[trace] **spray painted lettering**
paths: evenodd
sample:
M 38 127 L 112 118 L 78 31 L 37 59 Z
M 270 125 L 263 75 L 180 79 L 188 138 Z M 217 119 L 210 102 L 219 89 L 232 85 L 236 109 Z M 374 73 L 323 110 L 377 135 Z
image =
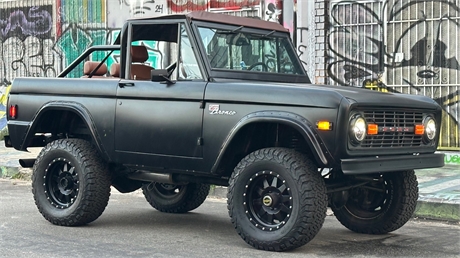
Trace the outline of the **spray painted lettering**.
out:
M 40 35 L 49 36 L 50 31 L 52 27 L 52 17 L 49 9 L 47 10 L 41 7 L 33 7 L 27 8 L 28 7 L 13 11 L 12 11 L 6 19 L 0 19 L 0 37 L 5 38 L 12 34 L 16 34 L 16 30 L 20 28 L 22 35 L 29 36 L 27 35 L 36 36 Z

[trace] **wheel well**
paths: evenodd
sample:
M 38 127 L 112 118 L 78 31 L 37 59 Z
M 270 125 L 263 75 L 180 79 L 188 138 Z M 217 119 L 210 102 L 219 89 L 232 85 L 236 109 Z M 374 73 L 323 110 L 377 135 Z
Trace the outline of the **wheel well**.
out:
M 87 140 L 92 142 L 92 136 L 87 124 L 84 121 L 78 114 L 72 111 L 66 110 L 48 110 L 40 116 L 38 121 L 35 121 L 34 134 L 51 134 L 52 139 L 67 138 L 78 138 Z
M 259 149 L 271 147 L 283 147 L 296 150 L 309 156 L 313 162 L 317 163 L 309 146 L 305 139 L 298 130 L 290 126 L 280 123 L 257 122 L 246 125 L 238 131 L 225 151 L 223 155 L 220 163 L 217 169 L 217 173 L 226 176 L 230 176 L 233 170 L 240 160 L 242 160 L 246 155 Z

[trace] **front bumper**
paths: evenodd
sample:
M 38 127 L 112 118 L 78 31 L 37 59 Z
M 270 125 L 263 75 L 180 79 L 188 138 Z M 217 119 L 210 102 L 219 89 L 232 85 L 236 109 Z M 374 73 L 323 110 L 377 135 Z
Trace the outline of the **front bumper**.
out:
M 341 159 L 341 166 L 343 173 L 348 175 L 359 174 L 364 174 L 399 171 L 406 170 L 415 169 L 432 168 L 444 166 L 444 154 L 439 154 L 435 153 L 435 154 L 402 155 L 394 156 L 388 156 L 378 157 L 380 156 L 362 158 L 348 159 Z

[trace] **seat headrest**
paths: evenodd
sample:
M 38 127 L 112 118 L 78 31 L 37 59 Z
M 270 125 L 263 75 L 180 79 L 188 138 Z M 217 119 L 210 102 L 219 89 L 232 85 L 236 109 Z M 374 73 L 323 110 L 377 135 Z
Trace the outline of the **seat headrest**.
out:
M 113 63 L 110 68 L 110 72 L 111 76 L 118 77 L 120 76 L 120 64 L 118 63 Z
M 142 45 L 139 46 L 132 46 L 131 48 L 132 62 L 138 62 L 142 63 L 148 60 L 148 52 L 146 47 Z
M 86 61 L 84 64 L 84 75 L 89 75 L 100 63 L 99 61 Z M 104 63 L 102 63 L 102 65 L 92 74 L 95 76 L 102 76 L 106 74 L 108 70 L 107 65 Z

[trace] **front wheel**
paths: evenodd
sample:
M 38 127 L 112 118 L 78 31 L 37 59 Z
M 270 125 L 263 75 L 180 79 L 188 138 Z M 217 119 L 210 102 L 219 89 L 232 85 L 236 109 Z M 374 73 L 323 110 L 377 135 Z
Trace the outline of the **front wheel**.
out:
M 349 196 L 345 205 L 339 208 L 332 206 L 335 215 L 339 222 L 347 228 L 358 233 L 375 234 L 384 234 L 398 229 L 404 225 L 412 216 L 416 207 L 418 196 L 418 186 L 416 176 L 413 170 L 406 171 L 386 173 L 376 176 L 372 182 L 366 185 L 349 190 Z
M 100 216 L 108 203 L 110 192 L 111 178 L 107 167 L 95 149 L 89 142 L 78 139 L 60 139 L 52 142 L 45 146 L 38 156 L 33 168 L 32 183 L 32 190 L 36 205 L 44 218 L 54 224 L 66 226 L 74 226 L 86 224 L 92 222 Z
M 231 177 L 228 189 L 228 208 L 232 223 L 242 239 L 255 248 L 273 251 L 283 251 L 292 249 L 302 246 L 314 238 L 321 228 L 325 218 L 327 205 L 327 200 L 325 184 L 315 164 L 305 156 L 292 150 L 283 148 L 266 148 L 254 152 L 245 157 L 236 167 Z

